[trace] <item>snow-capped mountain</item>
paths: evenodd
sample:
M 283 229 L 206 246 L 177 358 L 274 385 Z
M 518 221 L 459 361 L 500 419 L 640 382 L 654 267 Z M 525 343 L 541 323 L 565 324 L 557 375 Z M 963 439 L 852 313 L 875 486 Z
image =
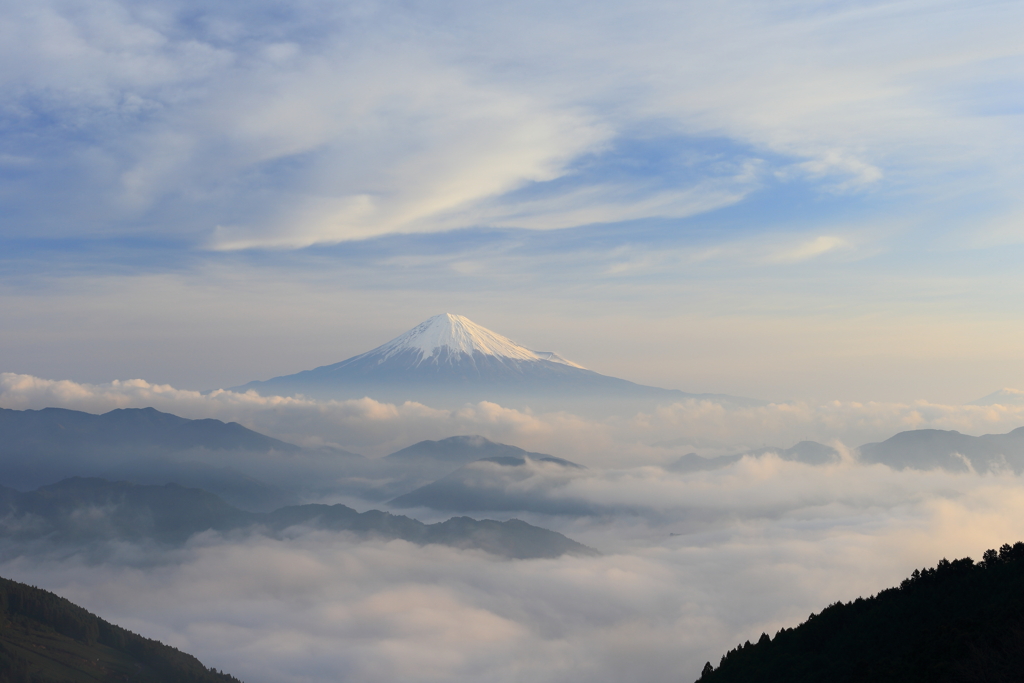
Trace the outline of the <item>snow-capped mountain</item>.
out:
M 455 407 L 465 403 L 486 400 L 509 406 L 527 406 L 537 409 L 578 409 L 582 403 L 591 406 L 604 403 L 661 403 L 696 398 L 735 403 L 759 403 L 749 399 L 707 394 L 688 394 L 678 391 L 645 386 L 593 372 L 550 351 L 533 351 L 460 315 L 442 314 L 433 317 L 379 347 L 335 364 L 235 387 L 234 391 L 254 390 L 263 395 L 302 395 L 324 399 L 346 399 L 368 397 L 389 402 L 417 401 L 436 407 Z
M 472 361 L 478 355 L 514 364 L 524 361 L 548 361 L 582 369 L 582 367 L 561 357 L 557 353 L 532 351 L 499 334 L 480 326 L 463 316 L 446 313 L 431 318 L 396 338 L 366 353 L 330 367 L 339 367 L 360 362 L 366 358 L 379 365 L 394 359 L 414 360 L 417 365 L 425 363 L 454 365 Z

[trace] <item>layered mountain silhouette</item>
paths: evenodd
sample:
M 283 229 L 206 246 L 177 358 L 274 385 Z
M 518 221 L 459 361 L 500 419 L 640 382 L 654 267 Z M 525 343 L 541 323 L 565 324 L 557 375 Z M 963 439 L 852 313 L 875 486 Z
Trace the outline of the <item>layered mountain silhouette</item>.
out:
M 61 409 L 0 411 L 0 483 L 25 491 L 71 477 L 92 477 L 144 484 L 174 483 L 215 493 L 226 502 L 249 511 L 267 512 L 301 501 L 337 493 L 383 502 L 433 482 L 474 461 L 490 458 L 528 458 L 554 461 L 554 457 L 491 441 L 479 435 L 456 436 L 436 441 L 421 441 L 382 458 L 372 460 L 338 449 L 305 449 L 265 436 L 234 423 L 211 420 L 189 420 L 149 408 L 118 410 L 101 415 Z
M 521 559 L 575 555 L 593 555 L 597 552 L 556 532 L 515 520 L 502 522 L 458 517 L 430 525 L 411 518 L 375 510 L 360 513 L 346 506 L 313 504 L 284 507 L 269 513 L 251 513 L 232 506 L 211 493 L 178 485 L 149 486 L 91 478 L 72 478 L 27 493 L 0 487 L 0 538 L 17 552 L 34 542 L 83 547 L 95 551 L 97 541 L 153 542 L 171 545 L 180 544 L 205 531 L 229 532 L 242 531 L 275 535 L 295 527 L 349 532 L 367 538 L 400 539 L 419 544 L 442 544 L 460 548 L 477 549 L 508 558 Z
M 99 415 L 67 409 L 49 408 L 38 410 L 0 409 L 0 483 L 26 491 L 73 475 L 127 480 L 151 484 L 171 482 L 210 490 L 243 507 L 266 511 L 296 501 L 297 480 L 337 476 L 340 471 L 353 471 L 366 461 L 361 456 L 337 449 L 308 450 L 264 435 L 239 425 L 214 419 L 187 419 L 150 408 L 115 410 Z
M 145 638 L 104 620 L 63 598 L 44 590 L 0 577 L 0 681 L 7 683 L 110 683 L 128 681 L 143 683 L 240 683 L 234 676 L 207 668 L 196 658 L 158 641 Z
M 268 513 L 286 506 L 331 495 L 345 495 L 398 508 L 423 507 L 449 512 L 465 512 L 526 510 L 562 514 L 595 514 L 593 506 L 583 501 L 570 501 L 544 493 L 582 472 L 574 463 L 470 434 L 416 443 L 382 458 L 370 459 L 338 449 L 304 449 L 234 424 L 211 419 L 190 420 L 148 408 L 115 410 L 101 415 L 53 408 L 41 410 L 0 410 L 0 483 L 25 491 L 69 477 L 95 477 L 144 484 L 173 483 L 212 492 L 232 506 L 250 512 Z M 970 436 L 955 431 L 917 430 L 902 432 L 885 441 L 863 445 L 856 451 L 860 461 L 902 468 L 985 472 L 1007 470 L 1024 473 L 1024 431 L 1024 427 L 1005 434 Z M 789 448 L 768 447 L 708 459 L 689 452 L 665 468 L 673 472 L 694 472 L 728 467 L 743 458 L 774 453 L 787 460 L 819 465 L 838 461 L 839 453 L 830 446 L 805 440 Z
M 717 669 L 708 661 L 698 682 L 705 683 L 860 683 L 868 681 L 880 683 L 1008 683 L 1021 681 L 1024 668 L 1024 542 L 986 551 L 980 563 L 968 558 L 940 561 L 936 567 L 917 570 L 898 587 L 884 590 L 874 597 L 833 604 L 795 628 L 783 628 L 773 638 L 763 633 L 755 644 L 748 641 L 723 656 Z
M 262 381 L 254 381 L 232 389 L 236 391 L 254 390 L 263 395 L 302 395 L 323 399 L 350 399 L 366 397 L 392 402 L 417 401 L 436 406 L 458 406 L 467 402 L 496 401 L 506 405 L 558 409 L 569 408 L 591 412 L 612 412 L 641 409 L 645 406 L 692 399 L 743 405 L 760 405 L 760 401 L 717 394 L 694 394 L 637 384 L 591 371 L 552 352 L 533 351 L 460 315 L 442 314 L 431 318 L 398 337 L 374 349 L 341 362 Z

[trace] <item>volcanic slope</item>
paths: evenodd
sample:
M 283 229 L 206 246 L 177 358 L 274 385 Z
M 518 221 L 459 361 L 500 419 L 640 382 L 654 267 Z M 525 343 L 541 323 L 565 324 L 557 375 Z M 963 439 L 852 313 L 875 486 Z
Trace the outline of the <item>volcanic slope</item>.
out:
M 358 399 L 366 396 L 386 402 L 418 401 L 435 407 L 459 407 L 467 402 L 494 401 L 506 406 L 551 410 L 567 409 L 608 414 L 689 399 L 705 400 L 740 405 L 760 405 L 760 401 L 717 394 L 698 394 L 642 385 L 593 372 L 552 352 L 533 351 L 460 315 L 442 314 L 431 318 L 398 337 L 370 351 L 337 363 L 263 381 L 253 381 L 231 390 L 236 391 L 254 390 L 263 395 L 302 395 L 322 399 Z

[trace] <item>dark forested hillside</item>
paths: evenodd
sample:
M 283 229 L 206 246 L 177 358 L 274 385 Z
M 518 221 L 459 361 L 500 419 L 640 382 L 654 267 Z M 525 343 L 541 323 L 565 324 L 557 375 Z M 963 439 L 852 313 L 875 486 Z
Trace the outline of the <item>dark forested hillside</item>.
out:
M 207 668 L 196 658 L 157 641 L 144 638 L 104 620 L 52 593 L 20 583 L 0 578 L 0 683 L 99 683 L 127 681 L 142 683 L 239 683 L 237 678 Z
M 941 562 L 934 568 L 916 571 L 898 587 L 885 590 L 874 597 L 831 605 L 795 628 L 780 630 L 773 639 L 763 633 L 757 643 L 748 642 L 724 655 L 718 668 L 706 665 L 699 680 L 703 683 L 831 682 L 933 682 L 998 683 L 1024 680 L 1024 542 L 984 552 L 983 560 L 977 563 L 970 558 Z

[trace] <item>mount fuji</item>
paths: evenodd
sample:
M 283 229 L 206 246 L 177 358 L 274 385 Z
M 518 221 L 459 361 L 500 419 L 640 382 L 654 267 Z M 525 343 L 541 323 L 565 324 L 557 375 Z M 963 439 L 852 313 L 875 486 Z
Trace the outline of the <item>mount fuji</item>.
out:
M 322 399 L 349 399 L 366 397 L 389 402 L 415 401 L 436 407 L 458 407 L 468 402 L 493 401 L 509 407 L 528 407 L 536 409 L 580 409 L 605 413 L 689 399 L 744 405 L 761 405 L 760 401 L 717 394 L 698 394 L 641 385 L 594 372 L 549 351 L 533 351 L 462 316 L 448 313 L 433 317 L 375 349 L 334 364 L 236 387 L 232 391 L 254 390 L 262 395 L 301 395 Z

